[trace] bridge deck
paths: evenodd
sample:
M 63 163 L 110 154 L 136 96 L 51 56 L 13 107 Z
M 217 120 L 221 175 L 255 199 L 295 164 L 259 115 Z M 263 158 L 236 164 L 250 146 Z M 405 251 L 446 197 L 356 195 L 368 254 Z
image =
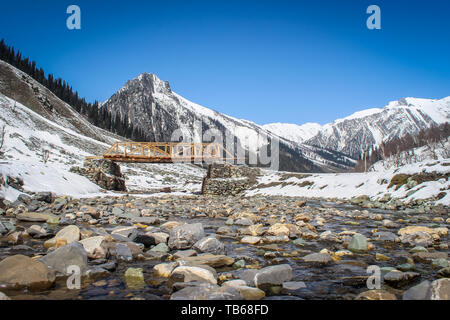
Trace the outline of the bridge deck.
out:
M 161 163 L 215 161 L 226 160 L 235 160 L 236 158 L 227 150 L 221 145 L 217 143 L 187 143 L 165 142 L 118 142 L 110 147 L 103 156 L 102 158 L 118 162 L 151 163 Z

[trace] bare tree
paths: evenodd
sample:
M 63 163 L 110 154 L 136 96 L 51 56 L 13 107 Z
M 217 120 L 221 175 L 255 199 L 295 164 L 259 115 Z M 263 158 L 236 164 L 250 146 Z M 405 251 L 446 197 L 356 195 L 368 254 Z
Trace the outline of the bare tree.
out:
M 44 163 L 46 164 L 49 158 L 49 151 L 47 150 L 43 150 L 42 158 Z
M 6 132 L 6 125 L 3 125 L 0 131 L 0 151 L 1 151 L 4 145 Z

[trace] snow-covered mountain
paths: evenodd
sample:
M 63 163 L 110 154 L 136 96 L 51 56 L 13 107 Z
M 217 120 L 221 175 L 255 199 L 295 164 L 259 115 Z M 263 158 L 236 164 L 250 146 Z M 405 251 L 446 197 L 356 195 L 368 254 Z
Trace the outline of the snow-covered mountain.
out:
M 432 99 L 406 98 L 391 102 L 383 108 L 373 108 L 357 112 L 345 118 L 336 120 L 331 123 L 323 125 L 309 123 L 298 126 L 294 124 L 282 124 L 278 123 L 263 125 L 264 128 L 280 136 L 298 143 L 308 144 L 341 152 L 353 158 L 357 158 L 364 149 L 388 140 L 410 134 L 415 135 L 421 130 L 450 121 L 450 96 L 439 100 Z
M 280 170 L 311 172 L 336 171 L 348 169 L 353 164 L 349 159 L 337 152 L 295 142 L 286 137 L 282 138 L 258 125 L 250 121 L 237 119 L 220 113 L 192 102 L 173 92 L 168 82 L 163 81 L 153 74 L 144 73 L 129 81 L 115 94 L 100 106 L 113 114 L 114 119 L 118 113 L 120 119 L 126 118 L 144 132 L 148 141 L 177 141 L 181 134 L 186 140 L 195 142 L 206 141 L 204 134 L 208 132 L 220 132 L 225 146 L 231 151 L 228 147 L 226 137 L 232 137 L 231 141 L 236 141 L 236 147 L 257 154 L 267 143 L 267 139 L 280 139 Z
M 0 141 L 0 180 L 4 182 L 8 176 L 20 178 L 24 181 L 24 190 L 28 192 L 49 191 L 62 195 L 79 196 L 92 196 L 96 194 L 105 194 L 105 191 L 84 177 L 70 172 L 71 167 L 76 166 L 82 167 L 87 156 L 101 155 L 115 142 L 123 140 L 123 138 L 94 126 L 46 88 L 24 73 L 0 60 L 0 136 L 5 127 L 4 141 Z M 121 164 L 121 170 L 125 177 L 128 190 L 142 192 L 149 191 L 154 192 L 169 186 L 174 192 L 183 191 L 196 192 L 200 191 L 202 179 L 206 170 L 190 164 L 167 164 L 162 166 L 154 164 Z M 0 198 L 14 200 L 20 192 L 6 184 L 0 186 Z

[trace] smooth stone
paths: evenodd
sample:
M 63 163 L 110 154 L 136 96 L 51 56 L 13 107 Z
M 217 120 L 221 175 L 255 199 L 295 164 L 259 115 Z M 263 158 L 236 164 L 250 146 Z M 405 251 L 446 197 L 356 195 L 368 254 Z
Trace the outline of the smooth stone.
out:
M 214 285 L 208 283 L 197 286 L 190 286 L 182 289 L 172 294 L 170 298 L 172 300 L 242 300 L 243 298 L 239 292 L 236 288 L 224 288 Z
M 356 233 L 357 234 L 354 234 L 347 249 L 353 252 L 360 253 L 366 252 L 368 249 L 367 239 L 364 235 Z
M 450 300 L 450 279 L 446 278 L 442 279 L 436 280 L 431 283 L 429 297 L 430 300 Z
M 225 254 L 225 249 L 224 244 L 217 239 L 217 238 L 209 236 L 201 239 L 194 244 L 192 248 L 196 250 L 201 253 L 209 253 L 217 255 L 221 254 Z
M 14 255 L 6 258 L 0 262 L 0 287 L 6 289 L 18 289 L 27 288 L 31 290 L 45 290 L 51 287 L 55 280 L 55 273 L 51 270 L 43 263 L 22 255 Z
M 326 253 L 312 253 L 303 257 L 303 261 L 308 262 L 306 263 L 317 264 L 322 265 L 327 264 L 333 261 L 333 260 L 330 254 Z
M 282 285 L 283 282 L 290 281 L 293 275 L 293 271 L 289 264 L 281 264 L 279 265 L 271 266 L 263 268 L 257 271 L 255 275 L 253 280 L 256 287 L 260 288 L 264 286 L 271 285 L 269 286 L 278 285 Z
M 120 260 L 127 261 L 131 261 L 133 260 L 133 256 L 131 250 L 128 245 L 121 243 L 116 243 L 115 249 L 116 253 L 116 258 Z
M 196 256 L 198 254 L 196 250 L 190 249 L 186 250 L 180 250 L 174 253 L 173 256 L 176 259 L 182 259 L 187 257 Z
M 253 245 L 257 244 L 261 242 L 262 238 L 257 236 L 245 236 L 239 241 L 244 244 L 249 244 Z
M 412 287 L 407 290 L 403 293 L 402 298 L 404 300 L 426 300 L 429 294 L 429 290 L 431 286 L 431 285 L 430 281 L 426 280 L 419 284 Z
M 159 244 L 155 246 L 151 249 L 150 250 L 150 251 L 155 252 L 168 253 L 170 250 L 168 246 L 164 243 L 159 243 Z
M 169 278 L 172 272 L 178 265 L 178 263 L 174 262 L 170 262 L 172 263 L 164 263 L 158 264 L 153 267 L 153 269 L 156 275 L 160 277 Z
M 88 255 L 84 248 L 79 242 L 74 242 L 59 248 L 43 257 L 39 260 L 51 269 L 55 271 L 57 275 L 68 275 L 74 272 L 68 268 L 72 266 L 77 266 L 80 268 L 81 274 L 85 273 L 88 267 Z
M 106 239 L 104 236 L 97 236 L 93 237 L 90 237 L 79 241 L 83 246 L 87 253 L 89 258 L 92 259 L 98 259 L 105 258 L 107 254 L 107 250 L 106 249 L 102 247 L 102 245 Z
M 182 263 L 189 265 L 206 265 L 215 268 L 223 267 L 232 265 L 235 261 L 233 258 L 223 255 L 202 254 L 202 255 L 187 257 L 179 259 L 176 260 Z
M 169 238 L 168 245 L 170 249 L 186 249 L 191 248 L 194 244 L 205 236 L 203 226 L 201 223 L 191 224 L 179 225 L 174 227 L 170 230 L 170 234 Z
M 397 297 L 393 294 L 386 291 L 380 290 L 369 290 L 359 294 L 355 299 L 356 300 L 397 300 Z
M 126 282 L 127 287 L 134 289 L 136 289 L 144 287 L 145 285 L 144 277 L 142 268 L 128 268 L 125 273 L 124 275 Z
M 211 271 L 204 268 L 193 266 L 178 266 L 172 271 L 171 276 L 174 280 L 183 279 L 182 282 L 199 281 L 208 282 L 212 284 L 217 284 L 217 280 L 215 276 Z
M 51 247 L 55 246 L 58 242 L 60 240 L 66 241 L 67 244 L 78 241 L 80 238 L 80 231 L 78 227 L 74 225 L 69 225 L 60 230 L 55 236 L 55 237 L 49 240 L 48 240 L 44 243 L 44 247 L 48 248 Z
M 28 212 L 24 213 L 21 213 L 17 215 L 16 214 L 16 219 L 20 220 L 18 221 L 33 222 L 46 222 L 48 219 L 56 217 L 58 217 L 52 214 L 51 214 L 35 212 Z

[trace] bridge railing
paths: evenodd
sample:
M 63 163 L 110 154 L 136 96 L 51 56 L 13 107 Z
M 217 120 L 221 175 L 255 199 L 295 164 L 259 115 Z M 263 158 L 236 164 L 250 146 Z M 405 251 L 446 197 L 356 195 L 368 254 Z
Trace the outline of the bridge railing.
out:
M 203 161 L 234 160 L 234 156 L 220 144 L 216 143 L 188 143 L 166 142 L 117 142 L 110 147 L 105 153 L 103 158 L 115 161 L 122 162 L 182 162 Z

